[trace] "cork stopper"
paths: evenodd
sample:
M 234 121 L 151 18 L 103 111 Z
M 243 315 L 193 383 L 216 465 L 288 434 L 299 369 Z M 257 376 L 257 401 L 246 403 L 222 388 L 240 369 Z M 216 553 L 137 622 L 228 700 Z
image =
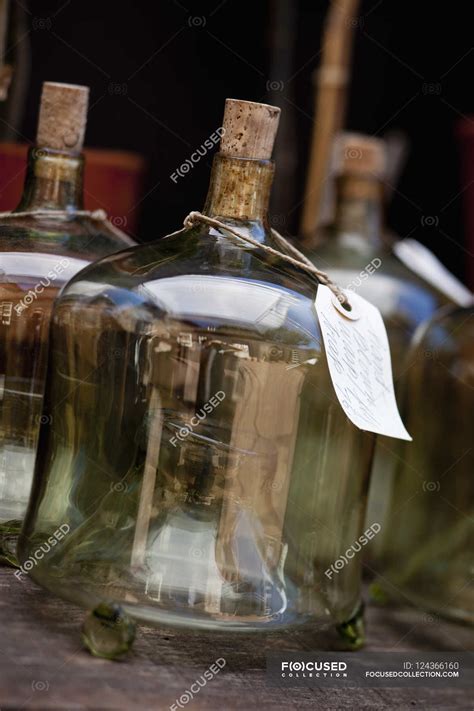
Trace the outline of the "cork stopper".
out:
M 342 133 L 337 138 L 335 144 L 335 173 L 339 175 L 366 175 L 382 179 L 385 177 L 386 169 L 386 153 L 385 144 L 383 140 L 374 137 L 356 133 Z
M 220 152 L 233 157 L 263 160 L 270 160 L 279 123 L 280 109 L 271 105 L 234 99 L 226 99 L 223 126 L 224 131 L 221 139 Z
M 52 82 L 43 82 L 36 142 L 37 146 L 72 153 L 80 153 L 83 146 L 87 118 L 89 87 Z

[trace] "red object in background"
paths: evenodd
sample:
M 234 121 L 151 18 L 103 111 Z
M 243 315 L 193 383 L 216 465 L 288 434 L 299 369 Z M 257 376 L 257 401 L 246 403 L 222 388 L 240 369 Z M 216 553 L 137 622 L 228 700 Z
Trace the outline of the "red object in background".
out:
M 466 238 L 466 242 L 465 246 L 468 251 L 467 259 L 466 276 L 467 283 L 470 289 L 474 291 L 474 174 L 474 117 L 468 117 L 458 122 L 457 129 L 457 134 L 460 150 L 461 176 L 461 186 L 464 188 L 462 193 L 463 209 Z
M 85 160 L 84 200 L 86 209 L 104 209 L 114 225 L 133 236 L 138 226 L 140 203 L 142 198 L 146 167 L 145 159 L 134 153 L 89 148 L 84 150 Z M 14 209 L 18 203 L 22 193 L 26 166 L 26 157 L 29 146 L 24 144 L 0 143 L 0 212 Z

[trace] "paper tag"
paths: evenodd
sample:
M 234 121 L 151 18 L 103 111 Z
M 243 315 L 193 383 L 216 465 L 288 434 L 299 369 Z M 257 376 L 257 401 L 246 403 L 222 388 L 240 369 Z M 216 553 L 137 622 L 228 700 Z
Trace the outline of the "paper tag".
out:
M 346 292 L 353 310 L 344 316 L 345 310 L 328 287 L 319 284 L 315 304 L 320 324 L 331 378 L 338 400 L 348 418 L 360 429 L 388 436 L 411 441 L 411 438 L 404 426 L 399 414 L 394 392 L 390 353 L 387 333 L 379 310 L 360 296 L 350 291 Z
M 413 239 L 406 238 L 395 243 L 393 250 L 398 259 L 404 263 L 409 269 L 421 277 L 458 305 L 466 307 L 472 305 L 474 296 L 438 259 L 432 252 L 419 242 Z

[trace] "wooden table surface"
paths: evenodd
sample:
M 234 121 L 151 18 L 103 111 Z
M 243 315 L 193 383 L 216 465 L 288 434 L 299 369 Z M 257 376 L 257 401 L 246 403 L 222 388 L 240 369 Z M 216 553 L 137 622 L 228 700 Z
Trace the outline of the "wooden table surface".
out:
M 0 568 L 0 711 L 24 709 L 97 710 L 109 709 L 146 711 L 168 709 L 219 656 L 226 661 L 225 667 L 184 707 L 189 711 L 193 709 L 219 710 L 246 709 L 403 709 L 474 709 L 473 689 L 394 688 L 390 689 L 284 689 L 267 685 L 265 681 L 265 654 L 282 646 L 266 636 L 221 636 L 140 627 L 133 651 L 124 662 L 114 662 L 94 658 L 82 648 L 79 631 L 84 614 L 82 610 L 51 596 L 27 578 L 21 583 L 14 577 L 12 568 Z M 472 629 L 446 622 L 411 609 L 388 609 L 371 607 L 367 613 L 367 651 L 462 651 L 474 649 L 474 633 Z M 284 651 L 314 651 L 311 639 L 300 633 L 291 633 L 285 640 Z

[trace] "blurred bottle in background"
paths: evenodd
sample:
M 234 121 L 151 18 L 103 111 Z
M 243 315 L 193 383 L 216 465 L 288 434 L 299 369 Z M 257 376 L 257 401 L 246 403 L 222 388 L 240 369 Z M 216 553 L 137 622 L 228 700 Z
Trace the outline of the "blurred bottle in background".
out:
M 406 355 L 416 328 L 434 314 L 441 306 L 471 299 L 469 292 L 441 266 L 434 256 L 415 241 L 397 241 L 386 231 L 383 219 L 384 209 L 384 179 L 386 168 L 386 157 L 384 143 L 381 139 L 354 133 L 344 133 L 339 136 L 335 144 L 336 184 L 336 206 L 334 223 L 320 231 L 316 247 L 307 252 L 315 265 L 324 270 L 343 288 L 355 291 L 378 307 L 384 319 L 390 343 L 394 379 L 397 387 L 410 365 Z M 378 437 L 369 499 L 367 525 L 380 524 L 381 532 L 367 549 L 369 558 L 375 558 L 386 534 L 390 535 L 385 525 L 393 479 L 393 469 L 396 462 L 399 444 L 383 437 Z M 436 286 L 422 277 L 419 273 L 434 274 Z M 412 427 L 411 435 L 417 437 Z
M 24 190 L 19 204 L 12 214 L 0 216 L 0 530 L 0 558 L 14 563 L 15 538 L 27 505 L 33 471 L 46 369 L 49 322 L 53 302 L 60 288 L 78 271 L 95 259 L 133 244 L 133 240 L 102 219 L 95 219 L 83 212 L 83 175 L 84 159 L 81 153 L 85 133 L 89 91 L 87 87 L 47 82 L 43 86 L 36 145 L 30 149 Z
M 386 524 L 387 530 L 377 567 L 381 577 L 371 586 L 375 597 L 389 598 L 403 602 L 409 601 L 422 608 L 464 622 L 474 624 L 474 452 L 473 444 L 474 420 L 474 308 L 466 309 L 447 307 L 417 332 L 410 355 L 413 365 L 408 372 L 403 390 L 403 409 L 405 421 L 416 437 L 409 445 L 402 443 L 397 463 L 390 511 Z

